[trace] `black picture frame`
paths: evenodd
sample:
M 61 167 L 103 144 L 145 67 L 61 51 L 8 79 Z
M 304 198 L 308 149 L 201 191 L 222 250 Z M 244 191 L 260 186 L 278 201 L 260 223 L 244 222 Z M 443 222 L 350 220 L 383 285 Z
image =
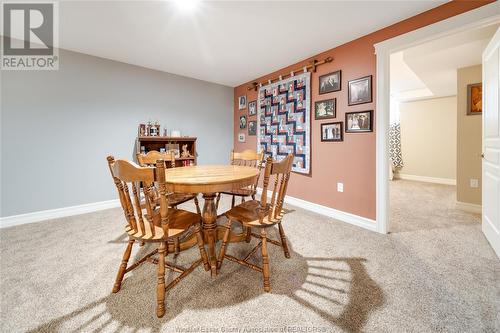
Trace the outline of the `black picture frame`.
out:
M 247 96 L 245 95 L 243 95 L 238 97 L 238 108 L 239 110 L 243 110 L 247 108 Z
M 348 133 L 360 133 L 373 132 L 373 110 L 365 110 L 367 111 L 346 112 L 345 115 L 345 132 Z M 369 116 L 369 120 L 368 124 L 356 125 L 360 128 L 354 129 L 350 128 L 353 121 L 351 115 L 355 115 L 357 114 L 368 114 Z M 357 118 L 356 123 L 360 120 L 358 119 Z
M 245 129 L 247 126 L 247 117 L 245 116 L 240 116 L 239 119 L 239 128 L 241 129 Z
M 314 107 L 314 112 L 315 120 L 328 119 L 336 118 L 336 98 L 331 98 L 333 99 L 328 99 L 317 101 L 315 102 Z M 326 109 L 327 114 L 325 115 L 321 115 L 321 116 L 318 114 L 319 108 L 321 104 L 324 104 Z M 331 113 L 330 115 L 328 108 L 331 107 Z
M 257 102 L 255 99 L 254 101 L 248 102 L 248 114 L 249 116 L 253 116 L 257 114 Z
M 372 86 L 372 75 L 371 75 L 349 81 L 348 82 L 348 106 L 370 103 L 373 101 Z M 365 81 L 366 83 L 366 89 L 365 86 Z
M 342 90 L 341 89 L 341 70 L 339 70 L 323 75 L 321 75 L 318 80 L 318 91 L 320 95 L 338 91 Z M 328 82 L 324 82 L 330 77 L 335 77 L 333 76 L 338 76 L 338 83 L 336 84 L 328 84 Z
M 322 142 L 342 142 L 344 138 L 343 135 L 344 132 L 343 127 L 343 122 L 339 121 L 341 122 L 337 122 L 323 123 L 321 125 L 321 129 L 320 133 Z M 338 131 L 335 133 L 332 132 L 332 138 L 328 138 L 328 132 L 326 129 L 327 126 L 333 126 L 338 127 Z
M 257 121 L 253 120 L 255 121 L 248 121 L 248 126 L 247 124 L 248 130 L 248 135 L 251 136 L 256 136 L 257 128 Z

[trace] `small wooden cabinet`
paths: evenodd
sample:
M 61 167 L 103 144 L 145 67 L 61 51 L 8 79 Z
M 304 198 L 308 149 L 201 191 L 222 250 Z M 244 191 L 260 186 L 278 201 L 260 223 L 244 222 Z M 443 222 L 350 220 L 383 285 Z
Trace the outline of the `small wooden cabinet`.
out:
M 136 152 L 141 154 L 141 147 L 145 147 L 142 152 L 146 153 L 153 150 L 160 151 L 164 148 L 166 152 L 167 151 L 176 145 L 178 145 L 179 155 L 176 159 L 176 167 L 195 165 L 197 164 L 196 137 L 175 137 L 153 136 L 138 136 L 136 144 Z M 187 149 L 192 157 L 181 157 L 183 145 L 187 145 Z

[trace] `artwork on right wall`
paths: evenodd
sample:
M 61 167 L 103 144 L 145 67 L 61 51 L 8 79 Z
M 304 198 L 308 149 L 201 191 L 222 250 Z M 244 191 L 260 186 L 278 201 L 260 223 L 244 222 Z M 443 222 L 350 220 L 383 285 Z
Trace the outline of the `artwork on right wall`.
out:
M 467 85 L 467 115 L 478 115 L 482 114 L 482 83 L 474 83 L 476 84 L 471 84 Z
M 342 122 L 333 122 L 331 123 L 325 123 L 321 124 L 321 141 L 326 142 L 324 141 L 337 142 L 343 141 L 343 126 Z
M 345 115 L 345 124 L 346 128 L 344 132 L 349 133 L 372 132 L 373 130 L 372 117 L 373 113 L 372 109 L 367 111 L 351 112 L 347 112 Z
M 368 103 L 372 102 L 372 75 L 364 77 L 358 79 L 352 80 L 348 82 L 348 106 Z
M 334 98 L 332 99 L 317 101 L 315 103 L 315 120 L 322 119 L 336 118 L 336 99 Z
M 337 71 L 327 74 L 323 75 L 319 77 L 319 94 L 323 94 L 331 92 L 340 91 L 341 89 L 341 70 L 337 70 Z

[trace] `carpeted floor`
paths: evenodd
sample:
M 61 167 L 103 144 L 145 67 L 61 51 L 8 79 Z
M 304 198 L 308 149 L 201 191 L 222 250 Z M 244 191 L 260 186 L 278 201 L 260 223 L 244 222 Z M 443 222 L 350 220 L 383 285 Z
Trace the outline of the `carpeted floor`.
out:
M 372 232 L 291 206 L 283 222 L 292 250 L 292 259 L 284 259 L 281 249 L 270 245 L 271 282 L 272 293 L 263 293 L 260 274 L 227 261 L 220 275 L 213 279 L 200 267 L 167 295 L 167 314 L 160 320 L 155 315 L 156 266 L 147 263 L 127 276 L 119 293 L 112 295 L 111 290 L 126 241 L 122 233 L 123 217 L 121 210 L 117 209 L 0 230 L 1 244 L 1 332 L 312 332 L 500 332 L 500 262 L 481 233 L 480 216 L 454 211 L 453 187 L 398 181 L 391 184 L 391 195 L 393 206 L 391 235 L 383 235 Z M 194 258 L 198 253 L 193 249 L 180 254 L 177 262 L 181 264 Z M 253 245 L 248 244 L 232 244 L 227 251 L 242 254 Z M 142 247 L 134 256 L 148 250 Z M 224 200 L 222 210 L 230 201 Z

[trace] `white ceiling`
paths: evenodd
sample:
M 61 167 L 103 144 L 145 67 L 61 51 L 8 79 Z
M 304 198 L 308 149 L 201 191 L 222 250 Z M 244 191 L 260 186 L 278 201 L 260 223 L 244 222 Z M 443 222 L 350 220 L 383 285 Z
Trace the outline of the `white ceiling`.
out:
M 391 55 L 391 96 L 395 99 L 402 101 L 457 95 L 457 69 L 470 66 L 481 64 L 482 60 L 482 52 L 495 32 L 499 25 L 495 24 L 484 28 L 465 32 L 416 46 L 412 48 Z
M 60 3 L 59 11 L 60 23 L 60 47 L 79 52 L 230 86 L 236 86 L 354 39 L 439 5 L 447 1 L 274 1 L 270 2 L 256 1 L 202 1 L 195 12 L 180 11 L 174 3 L 166 1 L 66 1 Z

